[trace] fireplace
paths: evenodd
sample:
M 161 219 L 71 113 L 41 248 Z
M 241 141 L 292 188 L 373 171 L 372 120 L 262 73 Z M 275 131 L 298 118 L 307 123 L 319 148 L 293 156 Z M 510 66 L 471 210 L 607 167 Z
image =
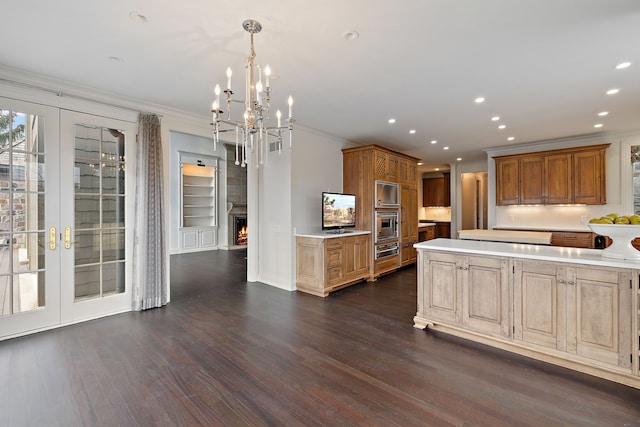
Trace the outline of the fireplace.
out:
M 234 216 L 233 223 L 234 221 L 234 246 L 246 246 L 247 244 L 248 237 L 247 220 L 246 216 Z
M 225 144 L 227 163 L 226 169 L 227 173 L 226 192 L 227 218 L 227 240 L 229 249 L 246 249 L 248 236 L 247 233 L 247 168 L 235 164 L 235 145 Z

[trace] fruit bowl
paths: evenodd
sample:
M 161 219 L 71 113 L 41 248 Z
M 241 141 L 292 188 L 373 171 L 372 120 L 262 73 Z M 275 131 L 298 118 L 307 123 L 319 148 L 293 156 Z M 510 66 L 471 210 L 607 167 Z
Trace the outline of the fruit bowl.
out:
M 610 237 L 613 242 L 609 247 L 603 250 L 601 256 L 609 258 L 636 260 L 640 260 L 640 252 L 633 247 L 631 243 L 635 238 L 640 237 L 640 225 L 616 224 L 596 224 L 590 223 L 589 226 L 593 232 L 601 235 Z

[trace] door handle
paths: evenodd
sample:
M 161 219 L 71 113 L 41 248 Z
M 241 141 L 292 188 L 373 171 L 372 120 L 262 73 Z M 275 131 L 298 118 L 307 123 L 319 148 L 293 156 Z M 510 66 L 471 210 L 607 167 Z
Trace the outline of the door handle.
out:
M 55 227 L 51 227 L 50 230 L 50 250 L 55 250 L 56 248 L 56 229 Z
M 69 249 L 71 246 L 71 231 L 70 227 L 65 227 L 65 240 L 64 245 L 65 249 Z

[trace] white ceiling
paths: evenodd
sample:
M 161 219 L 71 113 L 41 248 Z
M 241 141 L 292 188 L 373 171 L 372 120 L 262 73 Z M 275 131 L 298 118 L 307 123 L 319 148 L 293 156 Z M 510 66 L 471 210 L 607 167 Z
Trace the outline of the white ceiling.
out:
M 187 0 L 181 1 L 135 0 L 131 1 L 39 0 L 3 2 L 2 9 L 0 64 L 200 115 L 208 120 L 215 82 L 224 85 L 226 67 L 234 69 L 234 88 L 241 97 L 240 84 L 249 47 L 249 34 L 242 29 L 242 22 L 249 18 L 260 21 L 264 30 L 255 36 L 256 63 L 269 65 L 278 79 L 272 81 L 274 107 L 285 108 L 287 95 L 293 94 L 296 124 L 358 143 L 377 143 L 420 158 L 431 166 L 484 158 L 483 148 L 608 131 L 640 130 L 640 0 L 328 0 L 313 2 L 294 0 Z M 134 10 L 148 17 L 147 23 L 137 23 L 129 17 Z M 357 40 L 346 40 L 344 34 L 355 30 L 361 35 Z M 625 60 L 633 65 L 618 71 L 614 67 Z M 621 88 L 620 94 L 609 96 L 604 93 L 610 88 Z M 483 104 L 473 103 L 478 95 L 487 98 Z M 596 115 L 602 110 L 610 113 L 602 119 Z M 386 121 L 392 117 L 398 120 L 393 126 Z

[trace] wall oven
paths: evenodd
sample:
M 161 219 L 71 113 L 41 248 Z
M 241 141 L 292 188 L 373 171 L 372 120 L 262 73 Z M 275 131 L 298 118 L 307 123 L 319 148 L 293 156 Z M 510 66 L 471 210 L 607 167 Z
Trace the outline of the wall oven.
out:
M 375 243 L 398 239 L 398 211 L 375 211 L 375 237 Z
M 376 260 L 391 256 L 397 256 L 399 247 L 397 242 L 392 242 L 390 243 L 383 243 L 375 245 L 375 258 Z

